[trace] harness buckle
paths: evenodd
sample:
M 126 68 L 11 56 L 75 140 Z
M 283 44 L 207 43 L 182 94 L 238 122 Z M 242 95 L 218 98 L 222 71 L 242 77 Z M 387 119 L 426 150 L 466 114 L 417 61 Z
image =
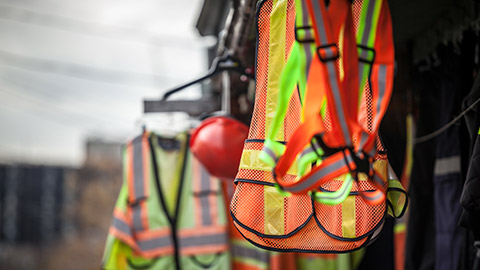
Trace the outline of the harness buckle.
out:
M 375 61 L 376 52 L 374 48 L 372 48 L 359 44 L 357 44 L 358 58 L 359 61 L 368 64 L 373 65 L 374 61 Z M 362 56 L 363 52 L 366 52 L 366 56 Z
M 317 47 L 316 51 L 318 56 L 321 61 L 325 63 L 329 61 L 333 61 L 338 59 L 340 55 L 340 52 L 338 47 L 336 43 L 332 44 L 328 44 L 322 45 Z
M 312 29 L 312 27 L 308 25 L 306 26 L 301 26 L 297 27 L 296 25 L 295 29 L 294 34 L 295 32 L 295 38 L 298 43 L 314 43 L 315 41 L 313 37 L 313 33 L 312 32 L 308 32 Z M 305 39 L 301 39 L 300 37 L 299 30 L 301 30 L 305 31 L 304 38 Z

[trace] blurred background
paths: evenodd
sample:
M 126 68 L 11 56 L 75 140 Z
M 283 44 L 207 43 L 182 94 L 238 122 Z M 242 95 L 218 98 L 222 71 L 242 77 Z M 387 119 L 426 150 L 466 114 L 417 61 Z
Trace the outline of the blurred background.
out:
M 110 0 L 0 0 L 0 269 L 99 269 L 104 245 L 113 207 L 121 184 L 121 145 L 126 139 L 139 133 L 144 125 L 151 123 L 171 129 L 181 128 L 187 115 L 175 113 L 143 115 L 143 98 L 158 99 L 165 90 L 201 74 L 208 68 L 208 48 L 215 44 L 216 38 L 201 38 L 195 27 L 203 1 L 199 0 L 146 0 L 142 1 Z M 193 87 L 181 93 L 183 99 L 197 98 L 201 95 L 199 87 Z

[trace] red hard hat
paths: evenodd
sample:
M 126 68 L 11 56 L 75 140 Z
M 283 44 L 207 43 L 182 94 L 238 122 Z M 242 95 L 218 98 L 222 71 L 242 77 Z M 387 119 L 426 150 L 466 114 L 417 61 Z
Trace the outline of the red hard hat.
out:
M 234 179 L 237 173 L 244 144 L 248 134 L 248 126 L 239 121 L 229 117 L 221 116 L 215 116 L 202 121 L 200 125 L 194 130 L 190 140 L 190 149 L 197 159 L 204 165 L 211 175 L 224 179 Z

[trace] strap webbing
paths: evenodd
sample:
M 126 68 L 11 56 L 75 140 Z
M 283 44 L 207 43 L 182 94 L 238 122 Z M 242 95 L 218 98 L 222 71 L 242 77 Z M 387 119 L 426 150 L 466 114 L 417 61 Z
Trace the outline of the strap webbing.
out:
M 280 158 L 275 169 L 277 183 L 285 190 L 294 193 L 305 193 L 343 173 L 353 172 L 357 169 L 355 163 L 351 164 L 345 160 L 342 168 L 336 166 L 340 164 L 337 154 L 326 157 L 319 166 L 295 183 L 285 183 L 282 178 L 295 159 L 310 142 L 314 135 L 322 134 L 321 138 L 324 144 L 331 148 L 337 148 L 347 153 L 344 149 L 355 146 L 355 154 L 361 159 L 368 158 L 371 167 L 376 150 L 374 142 L 379 124 L 386 110 L 391 93 L 393 73 L 393 46 L 390 17 L 386 1 L 365 1 L 362 12 L 359 33 L 357 37 L 361 42 L 359 46 L 360 60 L 366 63 L 359 65 L 351 11 L 348 1 L 332 1 L 327 11 L 323 0 L 307 0 L 314 27 L 317 52 L 312 61 L 308 81 L 308 88 L 305 99 L 304 114 L 306 120 L 296 131 L 287 145 L 284 155 Z M 370 73 L 373 121 L 373 126 L 369 132 L 358 121 L 358 102 L 350 97 L 362 94 L 364 82 Z M 363 193 L 360 189 L 360 193 L 369 203 L 378 204 L 384 200 L 384 180 L 370 167 L 370 179 L 377 188 L 376 192 Z M 327 100 L 327 108 L 330 118 L 328 129 L 324 126 L 324 122 L 320 114 L 323 95 Z M 360 81 L 358 77 L 358 69 L 362 69 Z M 370 51 L 368 46 L 376 48 Z M 319 170 L 327 170 L 321 174 Z M 367 157 L 362 153 L 367 152 Z M 377 29 L 380 34 L 376 35 Z
M 129 189 L 129 210 L 132 217 L 134 231 L 142 231 L 148 229 L 148 219 L 145 199 L 147 199 L 149 192 L 149 185 L 150 173 L 149 169 L 150 163 L 150 155 L 148 141 L 148 133 L 143 133 L 143 134 L 135 138 L 127 144 L 127 178 Z

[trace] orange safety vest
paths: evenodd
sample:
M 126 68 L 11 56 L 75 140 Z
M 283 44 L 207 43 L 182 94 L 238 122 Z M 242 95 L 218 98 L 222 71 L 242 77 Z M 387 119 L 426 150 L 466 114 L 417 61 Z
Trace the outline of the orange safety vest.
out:
M 363 192 L 363 188 L 358 188 L 357 192 L 371 204 L 382 204 L 385 199 L 386 178 L 372 168 L 377 151 L 376 141 L 378 128 L 388 105 L 393 84 L 393 73 L 394 65 L 393 42 L 390 18 L 387 1 L 368 1 L 367 13 L 372 12 L 377 8 L 378 17 L 376 22 L 374 15 L 364 28 L 365 34 L 373 32 L 374 48 L 359 46 L 358 56 L 353 20 L 349 1 L 336 1 L 331 3 L 327 10 L 324 1 L 308 0 L 309 8 L 316 35 L 317 53 L 312 61 L 304 109 L 305 122 L 298 128 L 290 141 L 284 154 L 279 160 L 275 169 L 276 180 L 284 190 L 297 194 L 306 193 L 327 183 L 337 177 L 350 173 L 354 177 L 359 173 L 366 173 L 375 188 L 372 192 Z M 319 144 L 324 152 L 322 163 L 311 170 L 311 172 L 294 182 L 287 182 L 282 179 L 296 158 L 310 143 L 315 150 L 315 144 Z M 369 80 L 371 87 L 368 91 L 358 91 L 365 90 L 358 75 L 359 70 L 365 71 L 361 62 L 368 62 L 371 67 L 367 70 L 371 73 Z M 327 117 L 322 117 L 320 113 L 324 96 L 327 101 Z M 368 99 L 363 107 L 358 108 L 358 103 L 366 96 Z M 375 32 L 368 28 L 373 26 L 377 27 Z
M 210 269 L 224 269 L 230 267 L 230 259 L 228 253 L 228 241 L 227 222 L 220 181 L 210 176 L 204 167 L 189 152 L 188 142 L 189 136 L 185 134 L 181 134 L 173 141 L 146 132 L 127 143 L 124 152 L 124 185 L 114 210 L 113 221 L 109 231 L 110 235 L 128 245 L 132 249 L 134 256 L 152 260 L 152 264 L 157 260 L 170 260 L 158 265 L 170 265 L 175 264 L 177 269 L 183 268 L 191 269 L 198 256 L 212 255 L 212 261 L 217 263 L 205 268 Z M 162 158 L 173 158 L 177 165 L 171 167 L 162 166 Z M 176 144 L 178 149 L 167 149 Z M 167 141 L 165 149 L 160 146 Z M 158 266 L 148 269 L 157 269 L 162 267 Z
M 319 187 L 316 180 L 326 178 L 331 181 L 320 187 L 321 192 L 335 191 L 345 181 L 341 177 L 357 167 L 357 153 L 366 150 L 367 154 L 376 154 L 376 147 L 376 129 L 386 106 L 384 99 L 378 98 L 377 84 L 385 83 L 382 76 L 378 76 L 379 68 L 376 62 L 372 65 L 373 75 L 371 79 L 373 95 L 369 100 L 383 100 L 373 118 L 373 128 L 363 129 L 362 125 L 357 124 L 356 103 L 358 99 L 353 98 L 355 107 L 343 112 L 348 118 L 360 144 L 349 152 L 334 153 L 319 166 L 328 170 L 312 170 L 307 176 L 315 174 L 312 182 L 296 181 L 295 158 L 311 140 L 318 130 L 323 125 L 321 117 L 314 117 L 313 121 L 308 120 L 314 107 L 317 116 L 320 110 L 314 103 L 323 100 L 312 98 L 312 86 L 315 82 L 309 82 L 305 104 L 305 123 L 299 126 L 300 112 L 298 92 L 294 91 L 282 128 L 276 140 L 287 144 L 287 150 L 279 162 L 275 171 L 277 179 L 272 178 L 271 168 L 260 160 L 258 155 L 265 137 L 265 128 L 269 125 L 275 109 L 278 92 L 278 77 L 286 60 L 281 52 L 288 52 L 294 37 L 292 29 L 294 20 L 293 1 L 265 0 L 258 5 L 257 16 L 257 31 L 256 101 L 249 136 L 245 144 L 239 169 L 235 182 L 237 186 L 230 207 L 232 217 L 235 225 L 241 234 L 252 243 L 265 249 L 277 251 L 290 251 L 310 253 L 336 253 L 349 252 L 363 247 L 377 236 L 381 228 L 388 209 L 384 197 L 387 175 L 387 161 L 384 153 L 375 157 L 378 161 L 373 165 L 369 162 L 368 169 L 377 183 L 373 186 L 365 174 L 358 174 L 358 184 L 350 193 L 345 201 L 337 205 L 327 205 L 316 202 L 307 192 L 313 187 Z M 349 51 L 342 57 L 352 56 L 355 66 L 359 65 L 355 46 L 352 50 L 350 43 L 354 37 L 350 7 L 345 8 L 345 2 L 333 1 L 328 9 L 329 16 L 339 15 L 334 30 L 337 42 L 340 29 L 344 29 L 342 50 Z M 343 122 L 334 117 L 338 117 L 336 100 L 344 101 L 348 100 L 344 94 L 337 100 L 331 93 L 327 103 L 331 113 L 327 113 L 327 118 L 334 118 L 331 123 L 337 128 L 327 127 L 327 131 L 332 131 L 325 142 L 331 148 L 352 144 L 351 136 L 344 136 L 351 131 L 342 129 Z M 339 46 L 321 43 L 308 74 L 311 81 L 318 73 L 320 57 L 327 62 L 338 58 L 340 51 Z M 379 22 L 390 21 L 387 3 L 382 0 L 380 16 Z M 319 9 L 311 5 L 321 5 L 321 11 L 324 16 L 327 11 L 322 0 L 318 1 L 309 1 L 310 14 Z M 286 190 L 295 194 L 291 196 L 282 196 L 276 187 L 275 180 Z M 390 24 L 377 23 L 379 33 L 388 32 Z M 346 64 L 344 76 L 350 74 Z M 348 80 L 351 85 L 353 81 L 358 89 L 358 81 Z M 386 71 L 381 65 L 380 74 Z M 350 76 L 357 76 L 354 69 Z M 315 36 L 323 36 L 316 31 Z M 292 143 L 295 139 L 302 142 Z M 325 76 L 320 76 L 320 80 L 324 80 Z

